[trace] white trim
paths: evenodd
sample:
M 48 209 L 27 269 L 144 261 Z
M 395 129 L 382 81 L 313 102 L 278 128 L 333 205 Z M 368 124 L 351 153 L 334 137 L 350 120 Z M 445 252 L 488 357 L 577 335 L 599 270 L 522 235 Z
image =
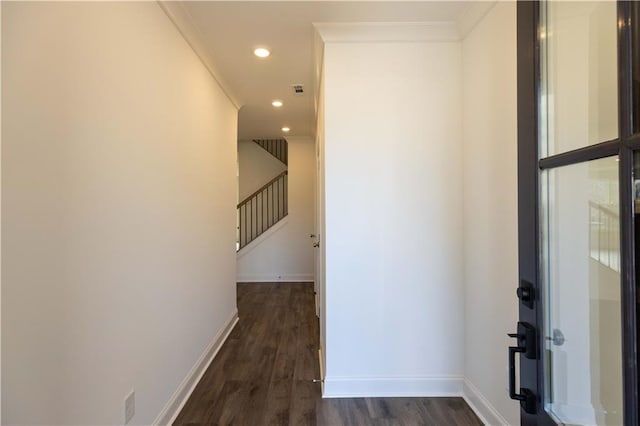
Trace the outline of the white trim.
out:
M 287 215 L 275 224 L 270 227 L 259 236 L 257 237 L 247 245 L 237 252 L 237 258 L 238 260 L 254 249 L 258 246 L 263 242 L 269 238 L 276 232 L 285 226 L 288 222 L 289 215 Z
M 295 274 L 275 275 L 253 274 L 239 274 L 237 277 L 237 282 L 244 283 L 242 282 L 259 283 L 284 282 L 314 282 L 314 278 L 313 273 L 305 273 L 301 274 Z
M 466 402 L 485 425 L 496 426 L 501 425 L 509 425 L 508 421 L 501 415 L 498 411 L 466 377 L 463 386 L 463 397 Z
M 468 2 L 466 8 L 460 13 L 456 19 L 456 21 L 459 37 L 461 40 L 465 38 L 498 2 L 494 1 L 477 1 L 475 2 Z
M 218 84 L 227 97 L 238 111 L 243 105 L 231 90 L 229 86 L 223 78 L 203 41 L 204 39 L 199 29 L 195 24 L 192 17 L 181 2 L 161 0 L 157 0 L 157 2 L 186 42 L 191 48 Z
M 460 40 L 457 24 L 453 21 L 444 21 L 440 22 L 361 22 L 339 23 L 313 23 L 315 29 L 325 43 L 332 42 L 426 42 L 432 41 L 439 42 L 452 42 Z
M 317 124 L 318 120 L 319 105 L 321 84 L 323 74 L 324 62 L 324 43 L 317 29 L 314 32 L 313 62 L 314 78 L 314 123 Z M 313 139 L 315 143 L 317 135 L 317 128 L 313 133 Z
M 453 396 L 462 396 L 463 377 L 457 376 L 442 377 L 437 376 L 433 377 L 325 377 L 323 398 L 366 397 L 430 397 Z
M 154 421 L 152 425 L 172 425 L 178 415 L 207 369 L 233 329 L 238 321 L 238 314 L 236 310 L 224 326 L 218 333 L 207 347 L 191 369 L 165 406 Z
M 598 424 L 597 419 L 597 412 L 603 412 L 603 410 L 597 410 L 590 404 L 566 404 L 560 403 L 555 405 L 552 407 L 546 407 L 546 411 L 548 411 L 552 418 L 560 424 L 593 425 Z

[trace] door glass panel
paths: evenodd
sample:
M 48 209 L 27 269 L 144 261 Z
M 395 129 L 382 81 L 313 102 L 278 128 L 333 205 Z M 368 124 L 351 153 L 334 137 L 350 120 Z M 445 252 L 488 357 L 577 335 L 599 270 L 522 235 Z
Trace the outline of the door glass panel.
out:
M 601 159 L 544 171 L 542 177 L 541 221 L 542 227 L 542 276 L 545 307 L 543 328 L 544 338 L 543 355 L 545 370 L 545 410 L 560 423 L 586 425 L 622 425 L 622 381 L 620 271 L 620 228 L 617 156 Z
M 617 34 L 617 23 L 616 2 L 609 1 L 597 2 L 575 2 L 554 1 L 542 3 L 541 11 L 541 81 L 540 118 L 541 131 L 540 158 L 618 138 Z
M 640 4 L 637 2 L 632 2 L 628 4 L 631 9 L 631 19 L 632 23 L 631 28 L 632 52 L 632 88 L 633 100 L 632 104 L 633 122 L 633 133 L 640 133 L 640 46 L 637 45 L 640 41 Z

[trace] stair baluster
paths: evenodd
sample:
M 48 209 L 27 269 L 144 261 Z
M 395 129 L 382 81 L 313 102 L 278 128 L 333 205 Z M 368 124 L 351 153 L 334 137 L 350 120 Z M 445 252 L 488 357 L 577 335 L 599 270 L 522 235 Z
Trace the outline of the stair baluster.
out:
M 238 215 L 238 251 L 250 243 L 282 219 L 288 214 L 288 204 L 287 200 L 288 188 L 288 172 L 284 171 L 242 201 L 237 205 Z

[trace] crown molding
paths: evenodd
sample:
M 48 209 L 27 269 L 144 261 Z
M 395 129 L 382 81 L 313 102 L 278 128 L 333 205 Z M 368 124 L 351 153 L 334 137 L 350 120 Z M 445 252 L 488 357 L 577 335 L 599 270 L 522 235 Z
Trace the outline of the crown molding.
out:
M 486 15 L 497 2 L 496 0 L 488 1 L 482 0 L 478 1 L 470 1 L 466 7 L 454 21 L 401 22 L 349 22 L 345 23 L 325 22 L 314 23 L 315 30 L 321 41 L 325 43 L 330 42 L 334 43 L 347 42 L 398 42 L 459 41 L 464 39 Z
M 315 30 L 325 43 L 355 42 L 415 42 L 438 41 L 443 42 L 460 40 L 457 23 L 453 21 L 444 21 L 442 22 L 362 22 L 340 23 L 314 23 Z
M 460 14 L 457 18 L 456 21 L 459 37 L 461 40 L 465 38 L 486 15 L 498 1 L 475 1 L 469 3 L 465 9 Z
M 191 16 L 180 1 L 170 1 L 158 0 L 157 2 L 162 9 L 179 32 L 213 77 L 232 104 L 238 109 L 243 105 L 235 94 L 230 89 L 230 87 L 222 77 L 215 63 L 214 59 L 203 41 L 203 37 L 195 24 Z

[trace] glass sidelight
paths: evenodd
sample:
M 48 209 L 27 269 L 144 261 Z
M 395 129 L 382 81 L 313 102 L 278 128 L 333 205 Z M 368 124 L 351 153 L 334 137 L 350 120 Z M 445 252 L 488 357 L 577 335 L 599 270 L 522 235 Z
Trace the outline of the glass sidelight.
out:
M 543 327 L 544 341 L 541 353 L 544 359 L 545 395 L 544 408 L 559 424 L 602 425 L 621 425 L 623 408 L 622 349 L 621 335 L 620 250 L 619 162 L 616 156 L 551 169 L 541 173 L 541 222 L 542 230 L 541 253 L 541 277 L 544 305 Z

